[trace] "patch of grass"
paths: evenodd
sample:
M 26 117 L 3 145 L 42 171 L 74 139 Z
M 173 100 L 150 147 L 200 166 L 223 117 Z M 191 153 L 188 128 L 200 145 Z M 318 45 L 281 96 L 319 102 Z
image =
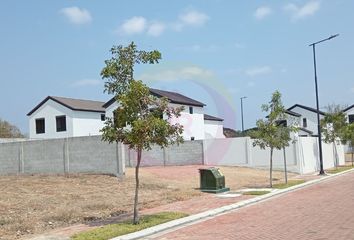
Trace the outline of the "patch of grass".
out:
M 248 192 L 244 192 L 243 195 L 256 195 L 257 196 L 267 194 L 271 192 L 269 191 L 246 191 Z
M 340 173 L 341 172 L 352 169 L 353 168 L 354 168 L 353 166 L 338 166 L 338 168 L 336 169 L 331 169 L 326 171 L 327 173 L 332 174 Z
M 112 224 L 108 225 L 95 229 L 85 232 L 76 234 L 70 238 L 73 240 L 107 240 L 119 236 L 131 233 L 160 224 L 176 219 L 188 216 L 188 215 L 184 213 L 174 212 L 163 212 L 158 214 L 142 216 L 139 224 L 135 225 L 130 221 L 122 222 L 124 223 Z
M 282 189 L 283 189 L 294 186 L 300 184 L 301 184 L 305 182 L 305 180 L 289 180 L 287 184 L 283 183 L 273 184 L 273 188 Z

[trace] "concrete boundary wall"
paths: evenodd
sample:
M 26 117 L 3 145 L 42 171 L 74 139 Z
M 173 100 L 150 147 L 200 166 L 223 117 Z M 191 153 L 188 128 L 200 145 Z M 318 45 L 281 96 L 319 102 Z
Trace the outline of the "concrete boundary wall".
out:
M 121 175 L 125 172 L 124 157 L 124 147 L 121 143 L 117 144 L 110 144 L 101 141 L 101 136 L 92 136 L 88 137 L 80 137 L 44 140 L 31 140 L 19 142 L 0 143 L 0 175 L 11 174 L 56 174 L 79 173 L 99 173 L 108 174 Z
M 0 175 L 11 174 L 36 174 L 91 173 L 123 175 L 125 171 L 125 166 L 136 167 L 136 152 L 121 143 L 109 144 L 100 140 L 102 136 L 89 136 L 87 137 L 80 137 L 44 140 L 32 140 L 17 142 L 0 143 Z M 257 168 L 269 168 L 269 149 L 262 150 L 258 147 L 253 147 L 253 140 L 248 137 L 240 138 L 213 139 L 190 141 L 186 141 L 182 144 L 170 146 L 163 149 L 155 145 L 150 151 L 144 151 L 142 157 L 142 166 L 198 165 L 219 166 L 243 166 Z M 318 148 L 317 137 L 298 137 L 295 142 L 285 149 L 288 170 L 302 174 L 319 171 Z M 336 160 L 340 166 L 345 163 L 344 149 L 342 145 L 337 145 L 334 152 L 334 145 L 323 143 L 323 157 L 325 169 L 335 167 Z M 273 161 L 274 169 L 284 170 L 284 151 L 275 149 Z
M 196 140 L 194 141 L 185 141 L 184 143 L 177 145 L 173 145 L 166 148 L 162 148 L 158 146 L 154 146 L 150 151 L 143 151 L 142 155 L 142 159 L 141 166 L 157 166 L 196 165 L 203 165 L 203 140 Z M 125 145 L 125 154 L 126 152 L 125 162 L 126 166 L 135 167 L 137 154 L 134 150 L 130 149 Z
M 206 165 L 221 166 L 243 166 L 255 168 L 269 168 L 270 148 L 261 149 L 257 146 L 253 148 L 253 140 L 248 137 L 242 138 L 210 139 L 204 141 L 204 161 Z M 299 173 L 301 174 L 319 171 L 318 146 L 317 137 L 299 137 L 285 149 L 285 153 L 288 171 Z M 336 162 L 340 165 L 345 165 L 345 158 L 343 145 L 338 144 L 334 150 L 334 144 L 329 144 L 323 143 L 323 161 L 324 169 L 334 168 Z M 273 157 L 273 168 L 279 170 L 284 170 L 284 150 L 274 150 Z

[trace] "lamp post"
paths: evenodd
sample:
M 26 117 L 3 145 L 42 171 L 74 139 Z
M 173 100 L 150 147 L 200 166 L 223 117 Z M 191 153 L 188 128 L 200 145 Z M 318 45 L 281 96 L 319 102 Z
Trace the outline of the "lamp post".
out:
M 243 111 L 243 99 L 247 98 L 248 97 L 244 96 L 240 98 L 241 102 L 241 115 L 242 129 L 242 135 L 244 131 L 244 126 Z
M 319 154 L 320 166 L 320 170 L 319 174 L 321 175 L 325 174 L 323 167 L 323 163 L 322 146 L 322 140 L 320 122 L 319 106 L 318 89 L 317 78 L 316 59 L 316 55 L 315 48 L 316 44 L 318 44 L 325 41 L 330 40 L 340 35 L 338 33 L 327 38 L 316 42 L 309 45 L 310 47 L 311 45 L 313 49 L 314 69 L 315 83 L 316 101 L 317 121 L 318 138 L 319 146 Z

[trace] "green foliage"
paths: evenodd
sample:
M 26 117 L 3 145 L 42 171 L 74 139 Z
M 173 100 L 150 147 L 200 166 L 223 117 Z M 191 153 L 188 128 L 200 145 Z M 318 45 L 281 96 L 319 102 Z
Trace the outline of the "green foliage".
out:
M 112 58 L 105 61 L 106 65 L 101 72 L 102 79 L 106 79 L 104 91 L 114 95 L 119 107 L 114 112 L 114 117 L 106 120 L 104 128 L 101 130 L 102 134 L 102 140 L 110 142 L 122 142 L 137 151 L 137 163 L 135 169 L 135 177 L 136 181 L 133 218 L 134 224 L 139 224 L 138 210 L 139 170 L 142 154 L 142 150 L 151 150 L 152 145 L 156 144 L 164 148 L 171 144 L 180 144 L 183 140 L 182 136 L 183 128 L 180 124 L 171 124 L 173 118 L 179 117 L 183 108 L 172 108 L 168 106 L 168 100 L 165 98 L 158 99 L 150 94 L 149 88 L 140 81 L 135 80 L 133 74 L 135 64 L 145 63 L 152 64 L 157 63 L 161 59 L 161 55 L 157 50 L 148 52 L 137 50 L 136 46 L 133 42 L 127 47 L 119 46 L 111 48 Z
M 4 120 L 0 119 L 0 138 L 23 138 L 24 136 L 19 129 L 15 126 Z
M 338 143 L 341 141 L 345 141 L 345 133 L 347 130 L 347 126 L 345 113 L 341 111 L 340 105 L 336 105 L 332 104 L 327 107 L 328 112 L 326 113 L 324 117 L 321 121 L 321 131 L 324 137 L 323 140 L 327 143 L 333 143 L 337 142 Z
M 342 138 L 343 142 L 348 143 L 351 147 L 353 152 L 354 140 L 354 123 L 350 123 L 352 124 L 347 124 L 344 131 L 343 132 Z
M 253 142 L 253 146 L 259 146 L 262 150 L 269 146 L 270 150 L 270 187 L 272 187 L 273 152 L 274 148 L 280 150 L 288 146 L 291 139 L 290 133 L 298 131 L 298 129 L 295 125 L 288 126 L 285 124 L 287 119 L 286 111 L 282 103 L 281 99 L 281 95 L 279 91 L 275 91 L 272 96 L 271 101 L 267 104 L 262 105 L 262 111 L 267 112 L 268 114 L 267 120 L 258 120 L 256 124 L 257 126 L 256 130 L 250 132 L 250 136 L 255 139 Z M 286 165 L 285 154 L 284 157 L 284 165 L 286 170 Z M 285 175 L 287 174 L 285 169 Z M 287 176 L 285 179 L 287 180 Z
M 329 170 L 326 170 L 326 172 L 330 174 L 334 174 L 349 170 L 353 168 L 353 166 L 339 166 L 338 168 Z
M 267 104 L 262 105 L 262 111 L 267 112 L 268 116 L 267 120 L 263 120 L 261 119 L 256 122 L 257 129 L 250 132 L 250 136 L 255 139 L 252 146 L 258 146 L 262 149 L 269 147 L 272 149 L 281 149 L 288 146 L 291 140 L 290 133 L 298 130 L 296 126 L 286 126 L 283 124 L 281 124 L 281 120 L 286 120 L 287 118 L 285 113 L 285 109 L 282 103 L 281 99 L 281 95 L 279 91 L 273 93 L 271 101 Z
M 284 183 L 274 184 L 274 188 L 280 189 L 284 189 L 290 187 L 304 183 L 305 183 L 305 180 L 289 180 L 288 183 Z
M 121 45 L 117 46 L 113 46 L 110 51 L 112 55 L 111 59 L 106 60 L 105 63 L 106 66 L 102 69 L 101 73 L 101 77 L 106 80 L 105 85 L 105 91 L 109 94 L 113 94 L 117 96 L 125 91 L 129 85 L 129 84 L 134 78 L 134 64 L 152 64 L 157 63 L 161 58 L 161 54 L 158 50 L 149 51 L 145 51 L 137 50 L 137 46 L 132 41 L 126 48 Z
M 130 84 L 125 93 L 121 94 L 117 99 L 120 107 L 115 110 L 115 118 L 106 120 L 102 133 L 103 131 L 102 139 L 111 143 L 116 141 L 120 141 L 126 144 L 133 149 L 141 149 L 150 150 L 152 145 L 155 144 L 164 147 L 174 143 L 180 143 L 184 140 L 181 136 L 184 128 L 179 124 L 172 125 L 170 122 L 173 117 L 179 117 L 183 108 L 174 108 L 168 107 L 168 101 L 164 98 L 159 99 L 151 95 L 147 86 L 140 81 L 131 80 Z M 163 118 L 160 116 L 166 116 Z
M 127 221 L 122 223 L 108 225 L 81 233 L 75 235 L 70 238 L 73 240 L 107 240 L 119 236 L 127 234 L 134 232 L 160 224 L 173 220 L 184 217 L 189 216 L 185 213 L 173 212 L 163 212 L 158 214 L 143 216 L 141 219 L 140 223 L 137 225 L 131 223 L 131 221 Z
M 244 192 L 243 195 L 253 195 L 257 196 L 264 195 L 270 193 L 270 191 L 246 191 L 248 192 Z

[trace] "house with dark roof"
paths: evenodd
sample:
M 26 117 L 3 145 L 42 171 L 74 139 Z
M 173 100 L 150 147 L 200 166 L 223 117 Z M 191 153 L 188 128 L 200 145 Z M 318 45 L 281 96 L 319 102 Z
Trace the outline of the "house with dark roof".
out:
M 343 111 L 346 115 L 348 123 L 354 123 L 354 104 L 344 109 L 343 110 Z
M 95 135 L 101 135 L 100 130 L 104 125 L 106 117 L 113 118 L 113 112 L 118 106 L 117 102 L 113 98 L 106 102 L 59 97 L 52 96 L 48 96 L 36 106 L 27 114 L 29 118 L 29 138 L 34 139 L 61 138 Z M 183 136 L 184 140 L 196 140 L 210 138 L 224 138 L 223 129 L 223 119 L 209 115 L 203 113 L 205 104 L 196 100 L 175 92 L 161 90 L 150 88 L 151 95 L 158 97 L 166 97 L 171 107 L 179 107 L 183 105 L 184 109 L 180 117 L 172 119 L 172 123 L 179 123 L 184 127 Z
M 317 125 L 317 110 L 314 108 L 306 106 L 299 104 L 295 104 L 286 110 L 286 114 L 288 115 L 288 121 L 291 122 L 287 124 L 296 124 L 299 128 L 298 136 L 315 136 L 318 134 Z M 326 112 L 320 111 L 319 110 L 320 118 L 321 120 L 324 116 Z
M 157 89 L 149 88 L 151 95 L 159 98 L 162 97 L 166 97 L 168 100 L 171 107 L 179 107 L 183 105 L 184 109 L 181 113 L 181 117 L 172 119 L 172 123 L 178 123 L 182 125 L 184 129 L 183 134 L 183 138 L 186 140 L 197 140 L 211 138 L 225 138 L 223 131 L 223 119 L 209 115 L 205 114 L 204 109 L 205 104 L 201 102 L 176 92 L 161 90 Z M 118 105 L 114 97 L 107 102 L 103 106 L 106 110 L 106 116 L 112 118 L 113 116 L 113 112 L 118 106 Z
M 105 119 L 105 110 L 103 107 L 104 102 L 78 99 L 60 97 L 48 96 L 31 110 L 27 115 L 29 118 L 29 137 L 32 139 L 38 139 L 59 138 L 83 136 L 94 135 L 99 135 Z

